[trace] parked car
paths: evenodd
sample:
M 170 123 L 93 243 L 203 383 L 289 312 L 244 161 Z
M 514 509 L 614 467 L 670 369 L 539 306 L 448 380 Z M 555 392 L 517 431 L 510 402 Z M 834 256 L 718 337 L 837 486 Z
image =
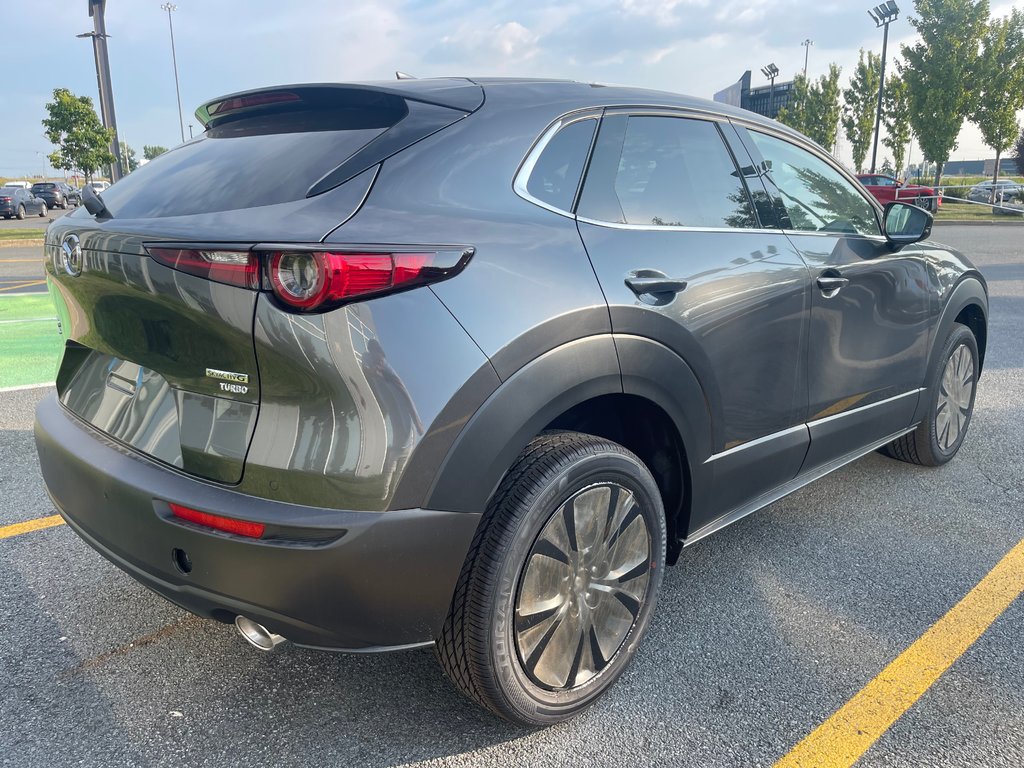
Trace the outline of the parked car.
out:
M 27 214 L 36 214 L 44 218 L 48 211 L 47 205 L 44 199 L 35 195 L 31 191 L 20 186 L 5 186 L 0 189 L 0 213 L 6 220 L 15 217 L 23 220 Z
M 74 186 L 65 182 L 60 182 L 65 193 L 65 197 L 69 204 L 77 206 L 82 204 L 81 191 Z
M 103 192 L 111 186 L 110 182 L 104 181 L 92 181 L 82 186 L 88 186 L 92 188 L 95 192 L 99 193 Z
M 32 185 L 32 182 L 20 180 L 9 180 L 2 185 L 5 187 L 18 187 L 24 189 L 30 189 Z
M 911 203 L 934 213 L 941 206 L 942 200 L 941 194 L 933 188 L 919 185 L 911 185 L 890 176 L 879 174 L 861 174 L 856 177 L 872 195 L 883 205 L 897 200 Z
M 69 204 L 69 194 L 70 186 L 62 182 L 38 182 L 31 187 L 31 191 L 35 196 L 40 197 L 44 200 L 49 208 L 57 208 L 66 209 Z M 76 191 L 74 194 L 79 195 Z
M 1024 200 L 1024 185 L 1009 179 L 999 179 L 994 186 L 992 181 L 983 182 L 972 186 L 968 194 L 968 199 L 977 202 L 988 203 L 992 201 L 993 185 L 995 189 L 995 202 L 1001 202 L 1010 203 Z
M 473 700 L 516 723 L 541 726 L 569 718 L 605 693 L 633 657 L 650 621 L 665 570 L 687 546 L 876 448 L 907 463 L 936 466 L 953 459 L 968 433 L 987 342 L 988 295 L 984 279 L 966 257 L 929 241 L 931 214 L 901 201 L 882 206 L 824 150 L 793 130 L 740 109 L 672 94 L 556 81 L 442 79 L 274 88 L 231 94 L 199 108 L 204 135 L 132 173 L 105 192 L 98 218 L 81 209 L 52 223 L 46 235 L 46 268 L 66 341 L 54 393 L 39 405 L 35 431 L 42 472 L 53 501 L 72 529 L 107 558 L 160 595 L 197 614 L 234 624 L 252 645 L 269 651 L 285 640 L 320 649 L 375 651 L 432 646 L 452 681 Z

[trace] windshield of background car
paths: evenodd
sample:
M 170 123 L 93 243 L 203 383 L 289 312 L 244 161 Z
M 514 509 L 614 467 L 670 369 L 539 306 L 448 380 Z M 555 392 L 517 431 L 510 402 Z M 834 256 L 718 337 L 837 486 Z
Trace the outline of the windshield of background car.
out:
M 754 228 L 758 226 L 750 198 L 734 162 L 714 122 L 671 116 L 632 116 L 616 115 L 603 119 L 578 209 L 579 216 L 598 221 L 651 226 L 677 226 L 701 228 Z
M 36 184 L 32 186 L 31 190 L 34 192 L 38 192 L 50 190 L 55 189 L 56 185 L 52 183 L 45 183 L 41 184 Z
M 192 141 L 162 154 L 102 192 L 104 204 L 118 218 L 167 217 L 273 205 L 303 198 L 314 183 L 394 125 L 407 114 L 403 104 L 401 111 L 390 106 L 329 109 L 258 116 L 236 120 L 211 129 Z
M 802 231 L 817 231 L 877 236 L 881 234 L 874 208 L 855 186 L 836 170 L 813 154 L 784 140 L 751 130 L 749 134 L 769 168 L 767 175 L 779 189 L 791 226 L 784 228 Z

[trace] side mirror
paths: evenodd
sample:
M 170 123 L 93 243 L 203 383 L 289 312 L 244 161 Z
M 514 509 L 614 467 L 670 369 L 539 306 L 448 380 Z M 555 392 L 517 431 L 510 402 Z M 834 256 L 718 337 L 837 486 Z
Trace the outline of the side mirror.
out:
M 903 247 L 926 239 L 931 233 L 933 218 L 932 214 L 916 206 L 901 202 L 891 202 L 885 206 L 883 216 L 883 231 L 886 238 L 895 251 Z

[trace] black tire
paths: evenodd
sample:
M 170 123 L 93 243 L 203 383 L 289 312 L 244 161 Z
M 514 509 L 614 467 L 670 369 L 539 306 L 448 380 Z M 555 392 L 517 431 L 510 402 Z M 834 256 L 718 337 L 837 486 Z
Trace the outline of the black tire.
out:
M 25 209 L 23 205 L 19 205 L 16 216 L 17 220 L 24 220 L 26 217 L 26 213 Z
M 920 195 L 915 200 L 915 204 L 927 211 L 934 212 L 934 207 L 935 203 L 934 199 L 926 195 Z
M 48 214 L 48 209 L 44 202 L 44 204 L 41 207 L 39 214 L 39 217 L 44 217 Z
M 435 652 L 446 674 L 468 697 L 507 720 L 529 727 L 550 725 L 570 718 L 595 702 L 611 686 L 632 659 L 650 621 L 664 569 L 666 540 L 665 516 L 658 487 L 646 466 L 624 447 L 599 437 L 573 432 L 549 432 L 534 439 L 519 456 L 496 491 L 483 516 L 464 565 Z M 543 583 L 538 576 L 531 584 L 559 585 L 543 599 L 558 606 L 523 614 L 518 610 L 533 568 L 569 574 Z M 547 685 L 536 679 L 550 645 L 552 653 L 558 650 L 557 636 L 565 649 L 576 647 L 575 654 L 554 655 L 567 671 L 562 685 Z M 547 533 L 558 525 L 572 545 L 551 555 Z M 546 626 L 525 661 L 524 635 Z M 578 511 L 574 505 L 585 493 L 591 501 Z M 605 533 L 589 538 L 590 547 L 579 545 L 602 528 Z M 588 559 L 589 551 L 608 553 Z M 541 599 L 535 591 L 523 600 Z
M 63 210 L 67 209 L 69 204 L 67 198 L 63 199 L 59 207 Z
M 942 350 L 940 360 L 923 396 L 929 397 L 929 407 L 924 419 L 915 430 L 891 442 L 880 451 L 892 458 L 914 464 L 935 467 L 946 463 L 956 455 L 967 433 L 973 413 L 979 372 L 979 354 L 976 340 L 970 328 L 955 322 Z M 964 407 L 958 407 L 947 393 L 947 382 L 944 378 L 951 359 L 963 346 L 970 355 L 969 366 L 963 368 L 963 376 L 970 375 L 970 391 Z M 960 413 L 959 420 L 954 414 L 954 420 L 940 418 L 940 410 L 947 414 L 951 408 L 957 408 Z M 949 438 L 953 423 L 961 424 L 953 440 Z

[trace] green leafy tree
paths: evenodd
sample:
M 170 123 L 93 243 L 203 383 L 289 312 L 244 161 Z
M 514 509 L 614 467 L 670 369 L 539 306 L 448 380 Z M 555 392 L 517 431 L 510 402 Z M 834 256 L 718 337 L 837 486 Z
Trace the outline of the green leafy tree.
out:
M 130 173 L 136 169 L 139 164 L 135 150 L 126 144 L 122 144 L 120 145 L 122 156 L 122 164 L 125 169 L 126 173 Z
M 143 155 L 146 160 L 151 160 L 159 155 L 169 151 L 166 147 L 158 145 L 143 145 Z
M 830 64 L 828 74 L 820 77 L 817 81 L 809 82 L 800 75 L 794 80 L 794 90 L 790 101 L 791 107 L 780 110 L 777 120 L 801 132 L 830 151 L 835 147 L 841 110 L 839 80 L 842 71 L 836 64 Z
M 55 168 L 67 171 L 81 171 L 89 180 L 99 168 L 114 162 L 115 158 L 109 148 L 112 141 L 112 132 L 103 127 L 93 107 L 91 98 L 75 96 L 69 89 L 60 88 L 53 90 L 53 101 L 46 105 L 48 116 L 42 122 L 48 140 L 58 148 L 48 156 L 50 164 Z
M 1021 130 L 1016 118 L 1016 112 L 1024 108 L 1024 11 L 1014 10 L 1008 17 L 993 20 L 982 37 L 982 51 L 977 63 L 975 82 L 976 102 L 970 118 L 979 128 L 986 144 L 995 150 L 996 157 L 993 182 L 998 181 L 1000 156 L 1012 148 Z M 994 183 L 990 202 L 995 202 L 996 189 Z
M 989 17 L 989 0 L 915 0 L 916 16 L 909 19 L 921 38 L 912 46 L 902 45 L 904 62 L 899 68 L 907 85 L 911 126 L 926 157 L 936 164 L 935 184 L 940 185 L 943 166 L 957 145 L 956 141 L 964 121 L 975 108 L 975 74 L 978 63 L 979 45 Z
M 893 177 L 897 177 L 897 169 L 895 168 L 891 159 L 885 157 L 880 167 L 880 173 Z
M 882 120 L 886 133 L 881 143 L 892 152 L 895 172 L 891 175 L 898 177 L 903 173 L 906 153 L 911 137 L 910 112 L 907 85 L 901 77 L 895 76 L 888 79 L 885 84 L 883 98 L 883 115 Z
M 855 169 L 859 172 L 863 169 L 866 156 L 871 145 L 877 108 L 877 102 L 880 79 L 881 58 L 875 53 L 861 49 L 858 63 L 851 78 L 849 87 L 842 92 L 844 104 L 842 115 L 842 124 L 846 138 L 850 141 Z

